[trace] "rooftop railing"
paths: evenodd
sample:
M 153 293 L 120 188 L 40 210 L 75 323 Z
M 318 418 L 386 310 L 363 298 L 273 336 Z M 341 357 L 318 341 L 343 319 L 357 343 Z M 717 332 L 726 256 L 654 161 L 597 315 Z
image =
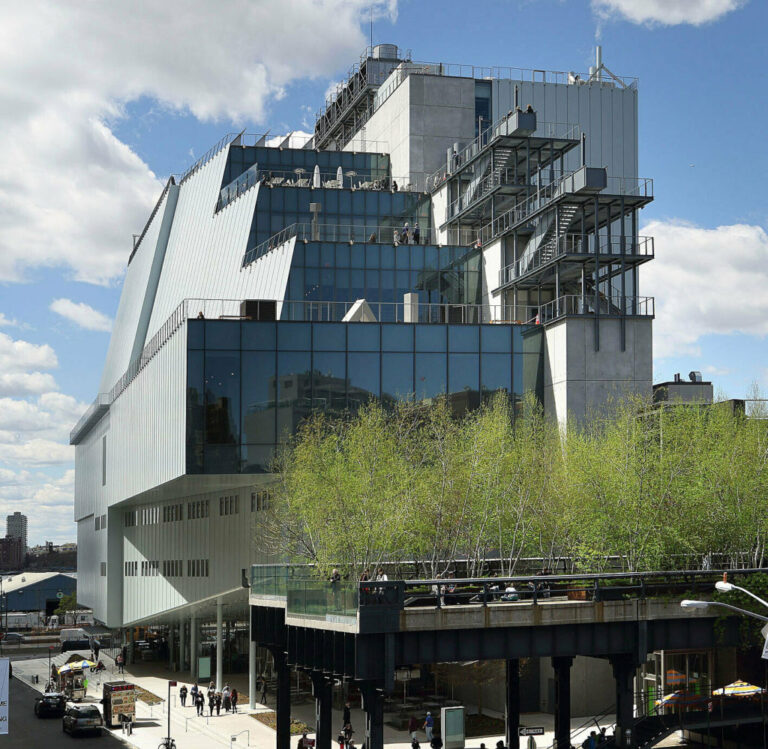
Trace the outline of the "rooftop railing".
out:
M 417 228 L 415 223 L 408 222 L 408 227 L 403 222 L 397 225 L 363 224 L 348 225 L 342 224 L 328 224 L 294 223 L 247 251 L 243 259 L 242 268 L 246 267 L 260 257 L 277 248 L 293 237 L 303 242 L 318 241 L 335 242 L 388 244 L 397 246 L 401 244 L 437 244 L 437 232 L 430 228 Z
M 475 139 L 456 154 L 454 167 L 457 169 L 471 161 L 497 137 L 509 135 L 509 120 L 512 113 L 508 113 L 482 131 Z M 537 127 L 532 137 L 562 140 L 577 140 L 580 136 L 579 126 L 571 123 L 557 123 L 537 122 Z M 432 191 L 438 188 L 450 174 L 447 165 L 440 168 L 427 178 L 427 189 Z
M 653 317 L 655 313 L 654 297 L 610 295 L 599 293 L 596 304 L 594 294 L 576 295 L 564 295 L 543 304 L 538 311 L 536 322 L 545 325 L 559 319 L 569 316 L 588 316 L 593 317 L 596 313 L 601 316 Z
M 571 254 L 593 256 L 595 252 L 595 237 L 585 239 L 580 233 L 568 233 L 557 239 L 553 238 L 531 255 L 521 257 L 516 262 L 501 269 L 499 273 L 499 285 L 502 286 L 530 273 L 564 255 Z M 597 243 L 597 254 L 602 257 L 607 256 L 614 257 L 618 260 L 623 256 L 639 256 L 651 258 L 654 256 L 654 237 L 639 236 L 635 241 L 632 237 L 627 237 L 623 240 L 619 237 L 611 237 L 599 236 Z

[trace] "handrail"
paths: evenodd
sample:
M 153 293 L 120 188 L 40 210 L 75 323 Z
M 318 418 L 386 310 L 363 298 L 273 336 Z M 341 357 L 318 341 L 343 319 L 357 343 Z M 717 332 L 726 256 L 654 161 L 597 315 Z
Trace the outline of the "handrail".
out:
M 176 184 L 174 177 L 171 175 L 167 181 L 140 235 L 135 239 L 132 250 L 128 260 L 128 266 L 130 264 L 137 251 L 161 205 L 171 186 Z
M 554 236 L 542 246 L 538 247 L 535 252 L 521 257 L 514 263 L 507 265 L 499 271 L 499 286 L 505 285 L 536 270 L 545 265 L 567 254 L 595 255 L 595 237 L 584 239 L 580 233 L 566 233 L 557 240 Z M 609 255 L 613 257 L 632 256 L 654 257 L 654 237 L 640 236 L 635 240 L 631 237 L 625 237 L 622 243 L 621 237 L 611 237 L 599 236 L 597 240 L 597 256 Z
M 238 137 L 241 133 L 229 133 L 224 136 L 202 156 L 189 167 L 180 177 L 178 183 L 181 185 L 191 176 L 201 168 L 216 155 Z
M 596 312 L 602 316 L 655 317 L 655 297 L 613 295 L 609 297 L 601 293 L 598 296 L 598 309 L 595 311 L 595 299 L 594 294 L 578 295 L 564 295 L 542 305 L 538 312 L 537 322 L 541 324 L 547 324 L 566 316 L 594 316 Z
M 243 269 L 260 257 L 277 248 L 296 235 L 303 242 L 318 241 L 381 244 L 391 244 L 395 246 L 402 244 L 437 244 L 437 232 L 430 227 L 419 228 L 418 242 L 415 236 L 416 224 L 408 222 L 408 227 L 403 223 L 383 225 L 377 224 L 327 224 L 295 223 L 284 228 L 271 237 L 263 241 L 246 252 L 242 262 Z
M 461 169 L 492 144 L 499 138 L 509 135 L 502 130 L 507 124 L 511 115 L 516 112 L 510 111 L 491 124 L 466 146 L 456 153 L 457 170 Z M 546 138 L 562 140 L 578 140 L 579 134 L 579 128 L 578 124 L 551 122 L 537 122 L 537 127 L 531 138 Z M 448 175 L 448 169 L 447 165 L 440 168 L 428 177 L 426 183 L 429 190 L 434 191 L 444 182 Z

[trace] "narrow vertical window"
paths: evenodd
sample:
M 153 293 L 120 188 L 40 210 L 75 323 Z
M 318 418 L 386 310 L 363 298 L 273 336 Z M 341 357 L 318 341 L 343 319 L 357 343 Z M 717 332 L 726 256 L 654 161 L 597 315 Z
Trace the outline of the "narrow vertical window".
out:
M 102 439 L 102 486 L 106 486 L 107 455 L 107 437 L 105 434 Z

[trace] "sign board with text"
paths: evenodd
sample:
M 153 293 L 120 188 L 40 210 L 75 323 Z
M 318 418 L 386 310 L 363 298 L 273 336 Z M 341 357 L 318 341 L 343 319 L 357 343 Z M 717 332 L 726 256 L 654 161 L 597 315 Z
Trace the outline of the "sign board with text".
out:
M 9 691 L 9 658 L 0 658 L 0 735 L 8 735 L 8 713 Z
M 545 731 L 543 727 L 522 727 L 522 726 L 518 728 L 518 734 L 520 737 L 531 736 L 543 736 Z

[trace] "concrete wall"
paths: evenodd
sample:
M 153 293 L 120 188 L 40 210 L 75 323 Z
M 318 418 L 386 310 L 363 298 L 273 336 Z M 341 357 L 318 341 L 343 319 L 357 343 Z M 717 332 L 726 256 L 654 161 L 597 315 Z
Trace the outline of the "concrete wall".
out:
M 645 397 L 650 396 L 652 384 L 652 319 L 626 319 L 625 351 L 620 351 L 620 320 L 612 318 L 599 320 L 600 350 L 595 352 L 595 321 L 591 318 L 570 317 L 545 328 L 544 351 L 544 411 L 564 424 L 568 416 L 581 420 L 602 408 L 613 399 L 628 393 L 636 393 Z
M 426 178 L 445 163 L 447 150 L 456 142 L 466 143 L 475 137 L 475 83 L 473 79 L 410 74 L 365 124 L 360 137 L 379 142 L 389 150 L 393 177 L 402 185 L 409 181 L 420 189 L 424 188 Z
M 599 715 L 611 710 L 616 701 L 614 680 L 611 665 L 607 659 L 576 656 L 571 669 L 571 715 L 575 717 Z M 540 661 L 540 705 L 543 712 L 554 713 L 554 674 L 550 659 L 543 657 Z

